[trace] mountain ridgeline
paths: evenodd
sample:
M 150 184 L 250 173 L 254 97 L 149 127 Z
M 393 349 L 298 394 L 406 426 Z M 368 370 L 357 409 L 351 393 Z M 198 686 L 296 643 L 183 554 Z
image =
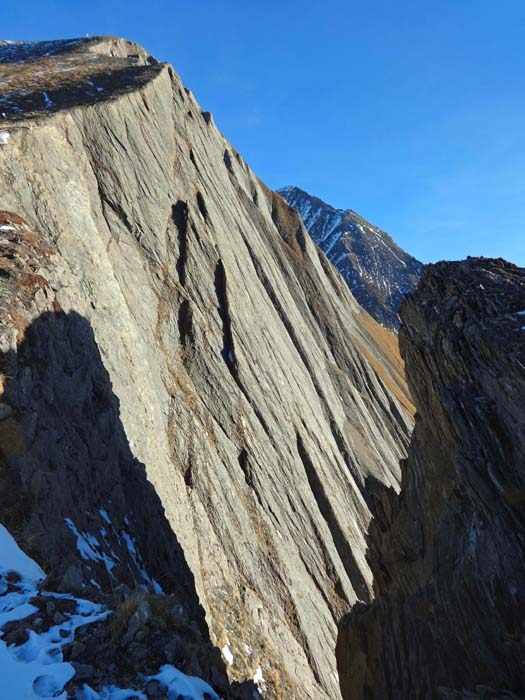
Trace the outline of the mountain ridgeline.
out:
M 385 328 L 397 332 L 399 325 L 398 310 L 404 295 L 414 290 L 421 272 L 421 263 L 401 249 L 385 232 L 369 223 L 353 211 L 337 209 L 297 187 L 290 186 L 277 190 L 290 205 L 296 208 L 311 236 L 338 270 L 359 303 Z

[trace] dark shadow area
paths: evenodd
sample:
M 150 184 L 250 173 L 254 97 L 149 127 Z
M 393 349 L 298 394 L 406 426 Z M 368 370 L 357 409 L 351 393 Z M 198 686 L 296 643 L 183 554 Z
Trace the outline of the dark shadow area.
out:
M 478 483 L 476 491 L 461 483 L 442 501 L 438 514 L 431 512 L 434 505 L 429 499 L 432 457 L 428 458 L 424 473 L 428 483 L 417 482 L 415 464 L 421 460 L 421 446 L 413 435 L 408 458 L 402 462 L 402 486 L 399 494 L 372 476 L 366 479 L 367 502 L 373 516 L 367 534 L 367 559 L 374 577 L 374 599 L 370 604 L 358 603 L 340 621 L 336 655 L 342 693 L 345 700 L 381 700 L 386 697 L 402 697 L 408 700 L 424 697 L 446 700 L 521 700 L 525 683 L 523 634 L 525 617 L 524 564 L 522 538 L 524 516 L 521 508 L 509 509 L 494 491 L 488 498 Z M 449 485 L 444 477 L 436 485 L 433 498 L 438 502 Z
M 417 413 L 406 459 L 401 462 L 401 481 L 399 495 L 373 478 L 366 479 L 367 502 L 373 516 L 367 532 L 367 557 L 374 580 L 374 599 L 370 605 L 357 605 L 341 620 L 337 646 L 337 662 L 344 700 L 381 700 L 385 698 L 459 700 L 497 700 L 522 698 L 525 685 L 525 511 L 523 507 L 525 434 L 525 346 L 522 336 L 525 271 L 500 259 L 470 258 L 465 261 L 439 263 L 425 267 L 417 291 L 406 296 L 401 308 L 400 349 Z
M 166 517 L 161 502 L 143 464 L 134 456 L 120 418 L 120 406 L 105 368 L 90 323 L 77 313 L 44 313 L 27 327 L 17 350 L 0 355 L 3 394 L 0 401 L 0 517 L 24 549 L 39 562 L 48 575 L 45 587 L 100 601 L 116 612 L 106 622 L 84 628 L 77 642 L 65 649 L 65 659 L 89 665 L 105 682 L 133 681 L 137 673 L 155 673 L 161 664 L 170 663 L 186 673 L 202 677 L 225 698 L 258 698 L 255 683 L 229 684 L 220 651 L 213 646 L 191 572 L 181 546 Z
M 227 291 L 227 281 L 225 268 L 221 259 L 219 259 L 216 265 L 215 272 L 215 289 L 217 300 L 217 307 L 222 322 L 223 330 L 223 345 L 222 356 L 233 376 L 236 377 L 235 363 L 236 365 L 233 337 L 229 307 L 229 303 Z

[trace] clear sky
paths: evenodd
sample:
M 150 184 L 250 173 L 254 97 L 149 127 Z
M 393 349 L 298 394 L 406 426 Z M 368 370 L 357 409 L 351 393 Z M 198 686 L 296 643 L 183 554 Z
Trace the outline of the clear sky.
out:
M 261 178 L 274 188 L 293 183 L 341 208 L 351 208 L 390 233 L 408 251 L 425 261 L 474 255 L 502 256 L 525 266 L 525 0 L 267 0 L 263 2 L 216 0 L 85 1 L 77 2 L 27 0 L 2 6 L 1 34 L 7 39 L 43 39 L 111 33 L 138 41 L 160 59 L 170 61 L 200 102 Z

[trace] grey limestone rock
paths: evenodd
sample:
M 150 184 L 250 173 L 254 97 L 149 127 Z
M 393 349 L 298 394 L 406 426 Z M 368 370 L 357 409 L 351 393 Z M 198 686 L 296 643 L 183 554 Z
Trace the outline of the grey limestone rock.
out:
M 0 442 L 8 468 L 8 489 L 0 490 L 1 511 L 33 542 L 30 550 L 51 577 L 62 580 L 71 565 L 81 565 L 81 586 L 92 595 L 109 594 L 120 585 L 158 587 L 171 594 L 221 649 L 228 639 L 234 663 L 227 668 L 232 682 L 250 681 L 260 665 L 268 688 L 265 696 L 319 700 L 339 697 L 334 651 L 338 619 L 357 599 L 370 600 L 373 578 L 366 558 L 366 534 L 371 517 L 366 481 L 372 478 L 396 490 L 412 424 L 412 408 L 395 339 L 363 312 L 334 268 L 308 236 L 297 213 L 258 179 L 167 64 L 160 64 L 124 40 L 97 38 L 41 48 L 37 45 L 0 47 L 0 76 L 11 76 L 13 88 L 3 104 L 10 143 L 0 147 L 0 224 L 15 227 L 16 236 L 0 252 L 0 344 L 6 376 L 4 397 L 14 413 L 0 422 Z M 12 422 L 10 432 L 1 433 L 5 420 Z

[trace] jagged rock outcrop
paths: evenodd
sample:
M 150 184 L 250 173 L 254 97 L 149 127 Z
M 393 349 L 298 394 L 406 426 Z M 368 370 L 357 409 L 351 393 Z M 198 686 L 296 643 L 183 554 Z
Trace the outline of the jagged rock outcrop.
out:
M 337 648 L 337 658 L 344 700 L 369 700 L 437 698 L 456 699 L 523 697 L 525 685 L 525 571 L 524 512 L 525 478 L 525 270 L 504 261 L 480 259 L 426 266 L 417 291 L 407 296 L 401 308 L 400 345 L 416 407 L 416 424 L 403 474 L 400 496 L 378 484 L 370 484 L 375 493 L 374 519 L 370 526 L 368 558 L 374 574 L 375 601 L 370 605 L 359 604 L 341 622 Z
M 421 271 L 422 264 L 398 246 L 388 234 L 368 222 L 352 210 L 337 209 L 295 186 L 288 186 L 278 191 L 299 213 L 311 236 L 342 275 L 357 301 L 382 325 L 396 333 L 399 326 L 398 310 L 404 295 L 414 290 Z
M 0 47 L 0 80 L 12 82 L 2 98 L 7 145 L 0 146 L 0 198 L 6 237 L 0 244 L 5 305 L 0 319 L 6 383 L 1 410 L 12 417 L 16 439 L 0 432 L 9 488 L 2 491 L 0 506 L 4 520 L 12 516 L 15 534 L 58 586 L 80 588 L 85 595 L 111 595 L 113 587 L 161 586 L 166 593 L 179 598 L 202 626 L 202 606 L 212 642 L 223 649 L 232 680 L 256 679 L 268 698 L 328 699 L 339 696 L 333 651 L 339 617 L 358 599 L 369 600 L 373 580 L 365 556 L 365 536 L 371 516 L 366 482 L 371 478 L 396 489 L 412 423 L 412 408 L 395 339 L 361 310 L 330 263 L 310 240 L 296 211 L 263 185 L 218 130 L 168 64 L 160 64 L 124 40 L 98 38 L 73 42 Z M 27 291 L 19 272 L 32 275 Z

